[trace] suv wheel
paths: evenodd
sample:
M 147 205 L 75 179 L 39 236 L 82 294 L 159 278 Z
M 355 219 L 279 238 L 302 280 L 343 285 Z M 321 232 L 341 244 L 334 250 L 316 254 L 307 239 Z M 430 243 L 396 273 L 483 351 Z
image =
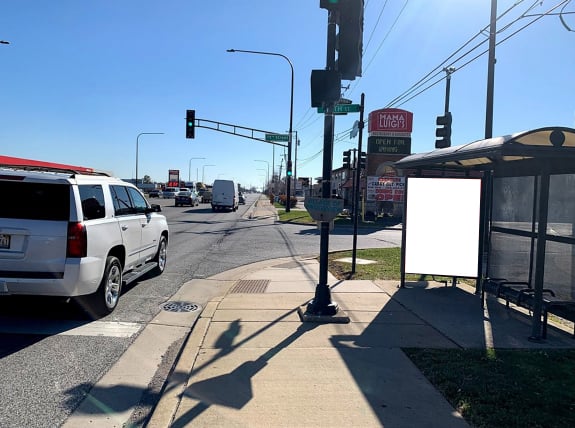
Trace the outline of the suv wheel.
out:
M 87 312 L 89 316 L 95 319 L 108 315 L 116 308 L 121 293 L 122 281 L 122 266 L 118 258 L 112 256 L 107 257 L 103 278 L 97 291 L 90 295 L 78 297 L 78 300 L 83 310 Z
M 159 275 L 165 270 L 167 259 L 167 241 L 165 236 L 161 236 L 159 244 L 157 253 L 153 261 L 157 263 L 156 271 Z

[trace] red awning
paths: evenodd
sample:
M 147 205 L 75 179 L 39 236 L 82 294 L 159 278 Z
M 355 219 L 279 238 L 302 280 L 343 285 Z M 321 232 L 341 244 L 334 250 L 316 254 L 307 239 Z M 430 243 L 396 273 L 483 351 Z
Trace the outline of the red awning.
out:
M 5 156 L 0 155 L 0 165 L 23 166 L 32 166 L 54 168 L 67 169 L 79 172 L 91 173 L 95 172 L 93 168 L 63 164 L 20 158 Z

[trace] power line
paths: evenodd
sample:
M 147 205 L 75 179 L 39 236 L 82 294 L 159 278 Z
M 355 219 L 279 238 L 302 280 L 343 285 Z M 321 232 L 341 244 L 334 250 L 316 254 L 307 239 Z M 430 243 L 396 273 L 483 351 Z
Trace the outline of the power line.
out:
M 442 66 L 465 47 L 486 30 L 490 26 L 487 26 L 476 35 L 469 40 L 460 48 L 452 54 L 438 66 L 400 95 L 388 103 L 386 107 L 396 106 L 397 107 L 401 106 L 432 87 L 446 78 L 444 75 L 438 80 L 424 87 L 422 87 L 442 73 L 442 69 L 438 70 Z M 572 0 L 565 0 L 550 8 L 547 12 L 538 15 L 530 22 L 497 43 L 499 45 L 540 19 L 545 16 L 551 15 L 551 12 L 563 5 L 564 6 Z M 520 20 L 524 18 L 534 16 L 526 14 L 541 2 L 536 1 L 524 12 L 496 33 L 500 33 L 510 28 Z M 449 66 L 454 66 L 459 61 L 463 59 L 489 40 L 485 39 L 479 43 L 462 55 L 450 63 Z M 461 65 L 457 66 L 457 70 L 460 70 L 488 52 L 488 48 Z M 513 5 L 497 18 L 499 20 L 523 1 L 522 0 Z

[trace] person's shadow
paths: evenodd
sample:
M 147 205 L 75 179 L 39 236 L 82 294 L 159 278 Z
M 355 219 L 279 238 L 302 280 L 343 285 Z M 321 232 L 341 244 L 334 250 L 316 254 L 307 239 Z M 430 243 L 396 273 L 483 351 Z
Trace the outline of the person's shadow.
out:
M 266 366 L 268 361 L 275 355 L 295 341 L 306 332 L 314 328 L 319 324 L 311 323 L 302 323 L 293 333 L 254 361 L 246 361 L 229 373 L 193 383 L 184 391 L 184 396 L 200 401 L 197 404 L 173 422 L 173 428 L 185 427 L 213 404 L 238 409 L 243 408 L 253 397 L 251 379 Z M 230 344 L 229 330 L 218 339 L 217 343 L 224 344 Z M 211 363 L 225 354 L 231 353 L 238 345 L 233 348 L 222 348 L 222 352 L 212 359 Z M 235 322 L 230 325 L 239 332 L 239 325 Z M 206 367 L 207 363 L 202 366 Z

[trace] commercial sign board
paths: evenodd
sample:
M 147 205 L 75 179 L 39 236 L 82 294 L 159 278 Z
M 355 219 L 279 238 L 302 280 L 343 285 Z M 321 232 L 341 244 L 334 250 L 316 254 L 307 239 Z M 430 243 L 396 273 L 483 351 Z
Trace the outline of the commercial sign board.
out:
M 404 200 L 405 190 L 405 177 L 391 176 L 367 176 L 367 201 L 376 201 L 381 202 L 386 201 L 397 202 L 401 202 Z
M 397 132 L 410 133 L 412 132 L 413 118 L 413 113 L 405 110 L 390 108 L 386 109 L 382 109 L 373 111 L 369 113 L 368 122 L 368 132 Z
M 392 154 L 407 155 L 411 154 L 411 137 L 372 136 L 368 136 L 368 154 Z
M 178 187 L 180 184 L 180 170 L 170 169 L 168 172 L 168 186 L 173 187 Z

